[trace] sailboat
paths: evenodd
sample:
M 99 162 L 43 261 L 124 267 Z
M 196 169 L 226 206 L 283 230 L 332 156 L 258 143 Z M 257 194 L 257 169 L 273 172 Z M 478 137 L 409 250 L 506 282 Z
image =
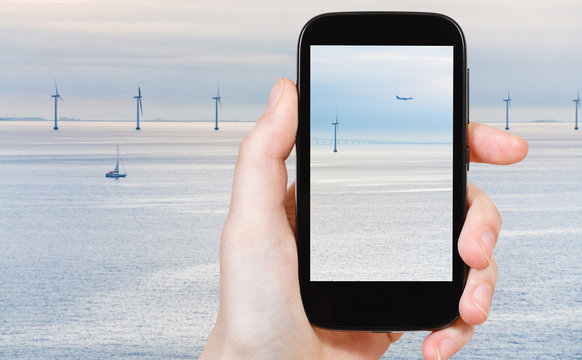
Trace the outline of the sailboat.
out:
M 105 176 L 109 178 L 121 178 L 126 177 L 126 174 L 120 173 L 119 170 L 119 147 L 117 144 L 117 160 L 116 165 L 114 170 L 107 172 Z

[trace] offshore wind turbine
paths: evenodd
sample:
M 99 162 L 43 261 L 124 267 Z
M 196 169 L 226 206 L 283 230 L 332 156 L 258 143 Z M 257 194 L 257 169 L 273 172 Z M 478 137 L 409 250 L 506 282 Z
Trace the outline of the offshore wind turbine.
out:
M 580 102 L 581 100 L 579 94 L 579 90 L 577 93 L 577 98 L 572 100 L 574 103 L 575 101 L 575 126 L 574 130 L 578 130 L 578 114 L 580 107 Z
M 335 122 L 331 123 L 334 127 L 334 148 L 333 152 L 337 152 L 337 135 L 339 123 L 338 121 L 337 112 L 336 113 L 336 118 Z
M 506 99 L 504 99 L 502 100 L 506 102 L 506 125 L 505 130 L 509 130 L 508 121 L 508 111 L 511 100 L 509 90 L 508 91 L 508 95 Z
M 136 130 L 140 130 L 139 122 L 140 116 L 140 111 L 143 117 L 143 111 L 142 102 L 141 97 L 142 99 L 141 90 L 139 86 L 138 88 L 138 95 L 133 97 L 135 100 L 136 98 L 137 106 L 137 123 Z
M 57 84 L 55 80 L 55 94 L 50 96 L 54 98 L 54 107 L 55 113 L 54 126 L 53 130 L 58 130 L 57 121 L 57 109 L 58 99 L 59 99 L 63 100 L 59 94 Z
M 219 93 L 219 87 L 217 83 L 217 95 L 216 97 L 212 97 L 213 100 L 215 100 L 215 126 L 214 130 L 219 130 L 218 125 L 218 107 L 219 103 L 222 110 L 222 108 L 221 97 Z

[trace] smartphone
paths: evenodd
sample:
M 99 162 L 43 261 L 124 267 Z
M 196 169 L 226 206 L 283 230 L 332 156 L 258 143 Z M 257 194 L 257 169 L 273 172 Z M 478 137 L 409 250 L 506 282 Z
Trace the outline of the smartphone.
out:
M 297 135 L 296 229 L 301 295 L 306 314 L 313 325 L 331 329 L 374 331 L 403 331 L 444 328 L 458 319 L 458 305 L 465 283 L 467 268 L 458 254 L 457 243 L 466 213 L 466 176 L 469 158 L 466 129 L 468 121 L 468 76 L 464 35 L 456 22 L 441 14 L 392 12 L 325 13 L 310 20 L 301 31 L 298 46 L 298 71 L 299 119 Z

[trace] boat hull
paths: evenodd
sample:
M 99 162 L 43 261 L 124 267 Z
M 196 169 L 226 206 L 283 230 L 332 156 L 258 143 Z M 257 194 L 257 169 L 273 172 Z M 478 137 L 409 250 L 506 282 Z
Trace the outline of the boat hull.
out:
M 126 177 L 126 174 L 112 174 L 108 173 L 104 176 L 110 178 L 122 178 Z

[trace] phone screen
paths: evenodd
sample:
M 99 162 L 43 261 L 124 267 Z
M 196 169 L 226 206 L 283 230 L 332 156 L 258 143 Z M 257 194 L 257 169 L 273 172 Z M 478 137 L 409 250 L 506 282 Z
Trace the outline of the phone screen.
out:
M 310 281 L 453 281 L 453 46 L 377 46 L 311 45 L 310 53 Z

